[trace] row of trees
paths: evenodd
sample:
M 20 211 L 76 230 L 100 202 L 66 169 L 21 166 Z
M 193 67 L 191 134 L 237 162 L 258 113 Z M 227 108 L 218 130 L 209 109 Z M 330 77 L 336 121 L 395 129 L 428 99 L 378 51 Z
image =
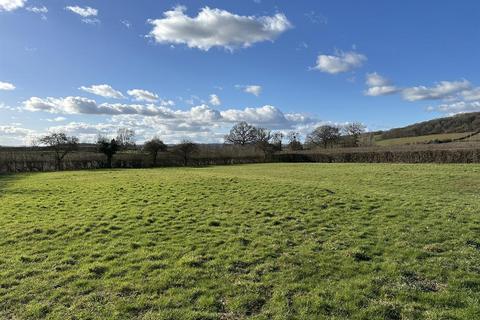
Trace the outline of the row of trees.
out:
M 365 132 L 365 127 L 359 123 L 353 123 L 343 126 L 323 125 L 318 127 L 306 136 L 305 144 L 301 144 L 301 133 L 293 131 L 286 134 L 251 125 L 246 122 L 241 122 L 234 125 L 228 134 L 224 136 L 225 143 L 243 146 L 253 146 L 263 152 L 266 159 L 274 153 L 280 151 L 285 147 L 292 151 L 302 150 L 305 146 L 309 148 L 319 146 L 326 148 L 339 144 L 339 142 L 348 140 L 352 146 L 358 146 L 359 137 Z M 135 133 L 132 129 L 123 128 L 118 130 L 116 137 L 112 139 L 101 136 L 97 139 L 97 149 L 107 157 L 107 167 L 112 167 L 113 157 L 120 151 L 125 151 L 137 149 L 135 141 Z M 172 152 L 181 157 L 183 164 L 187 165 L 192 154 L 198 151 L 198 145 L 191 141 L 185 140 L 174 146 L 171 151 L 161 139 L 156 137 L 145 142 L 143 146 L 143 151 L 151 155 L 153 164 L 156 165 L 159 153 Z M 62 162 L 67 154 L 79 149 L 79 138 L 72 136 L 68 136 L 64 133 L 52 133 L 41 138 L 39 142 L 53 151 L 57 169 L 62 169 Z M 285 138 L 287 143 L 283 145 Z
M 302 150 L 302 145 L 300 141 L 300 134 L 297 132 L 290 132 L 286 135 L 279 131 L 272 131 L 264 128 L 256 127 L 245 122 L 240 122 L 233 126 L 229 133 L 224 137 L 225 143 L 227 143 L 244 146 L 248 145 L 252 145 L 263 151 L 267 155 L 271 154 L 277 151 L 281 151 L 283 148 L 283 141 L 286 137 L 288 141 L 287 147 L 291 150 Z
M 365 127 L 362 123 L 354 122 L 342 126 L 326 125 L 319 126 L 306 136 L 305 145 L 316 146 L 320 146 L 325 148 L 330 147 L 337 145 L 343 141 L 343 145 L 357 147 L 359 144 L 359 139 L 361 135 L 365 132 Z
M 121 151 L 131 150 L 136 148 L 135 139 L 135 131 L 123 128 L 118 130 L 116 138 L 110 139 L 103 136 L 99 136 L 96 143 L 98 151 L 104 154 L 107 159 L 107 166 L 112 168 L 112 162 L 114 155 Z M 79 149 L 79 138 L 72 136 L 68 136 L 64 133 L 59 132 L 47 135 L 39 139 L 39 143 L 45 146 L 53 152 L 55 160 L 55 165 L 58 171 L 62 169 L 62 163 L 67 154 L 71 153 Z M 146 141 L 143 146 L 144 151 L 151 155 L 153 164 L 156 165 L 159 152 L 160 153 L 169 151 L 167 145 L 156 136 L 150 140 Z M 181 157 L 184 165 L 187 165 L 191 155 L 198 150 L 198 145 L 188 140 L 184 140 L 175 146 L 171 151 Z
M 287 140 L 287 149 L 292 151 L 301 150 L 305 147 L 301 141 L 301 137 L 299 132 L 291 131 L 285 135 L 281 132 L 272 131 L 262 128 L 256 127 L 245 122 L 241 122 L 233 126 L 229 133 L 224 137 L 225 143 L 241 145 L 254 145 L 263 151 L 266 155 L 283 149 L 282 143 L 285 137 Z M 306 136 L 305 145 L 308 148 L 319 146 L 326 148 L 338 145 L 343 141 L 343 145 L 358 146 L 360 137 L 365 131 L 365 125 L 355 122 L 341 126 L 329 125 L 323 125 L 316 128 Z

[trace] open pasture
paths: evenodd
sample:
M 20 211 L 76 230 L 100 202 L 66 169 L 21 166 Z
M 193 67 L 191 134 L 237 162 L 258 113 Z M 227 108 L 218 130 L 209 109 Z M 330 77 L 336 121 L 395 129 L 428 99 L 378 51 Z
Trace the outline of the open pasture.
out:
M 0 176 L 0 318 L 5 319 L 419 319 L 478 319 L 480 315 L 480 165 L 327 164 L 264 164 L 198 168 L 59 172 Z

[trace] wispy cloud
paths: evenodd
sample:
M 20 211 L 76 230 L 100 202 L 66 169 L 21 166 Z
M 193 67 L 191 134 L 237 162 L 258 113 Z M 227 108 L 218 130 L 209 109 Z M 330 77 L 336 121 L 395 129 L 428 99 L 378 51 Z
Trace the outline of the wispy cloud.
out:
M 98 15 L 98 10 L 94 8 L 88 6 L 84 7 L 76 6 L 67 6 L 64 10 L 70 11 L 80 16 L 81 17 L 83 22 L 89 24 L 96 24 L 100 23 L 100 19 L 96 18 Z
M 248 93 L 254 95 L 258 97 L 261 93 L 263 89 L 262 86 L 258 85 L 236 85 L 235 87 L 239 89 L 241 89 L 246 93 Z

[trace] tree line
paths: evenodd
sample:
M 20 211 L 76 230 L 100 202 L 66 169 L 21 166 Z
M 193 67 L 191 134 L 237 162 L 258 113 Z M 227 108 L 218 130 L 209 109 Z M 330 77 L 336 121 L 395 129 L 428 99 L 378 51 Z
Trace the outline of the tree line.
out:
M 232 127 L 228 134 L 224 136 L 224 143 L 245 146 L 253 146 L 263 153 L 265 161 L 275 153 L 284 150 L 295 151 L 320 147 L 326 148 L 343 145 L 348 142 L 351 146 L 358 146 L 359 137 L 365 132 L 365 127 L 359 123 L 353 123 L 342 126 L 328 125 L 321 125 L 308 134 L 303 143 L 299 132 L 293 131 L 286 133 L 279 131 L 274 131 L 252 125 L 245 122 L 239 122 Z M 99 136 L 96 142 L 96 150 L 106 156 L 106 166 L 111 168 L 114 156 L 121 151 L 127 152 L 140 149 L 150 155 L 154 166 L 156 165 L 159 154 L 169 152 L 173 153 L 182 159 L 183 165 L 187 166 L 191 157 L 199 150 L 199 145 L 190 140 L 184 140 L 170 148 L 158 137 L 154 137 L 143 144 L 141 148 L 137 147 L 135 140 L 135 132 L 127 128 L 120 128 L 114 138 L 108 138 L 104 136 Z M 58 171 L 62 169 L 62 162 L 68 154 L 78 150 L 80 145 L 77 137 L 60 132 L 49 134 L 40 138 L 39 143 L 54 153 L 55 165 Z
M 267 154 L 282 151 L 284 147 L 288 150 L 293 151 L 301 150 L 305 148 L 310 149 L 316 147 L 353 146 L 354 147 L 358 146 L 360 137 L 365 131 L 365 126 L 359 122 L 355 122 L 340 126 L 327 124 L 319 126 L 307 135 L 303 144 L 301 141 L 301 134 L 295 131 L 291 131 L 286 134 L 279 131 L 271 131 L 267 129 L 254 126 L 245 122 L 240 122 L 234 126 L 224 138 L 226 143 L 242 145 L 254 145 Z M 285 146 L 282 145 L 284 138 L 288 141 Z

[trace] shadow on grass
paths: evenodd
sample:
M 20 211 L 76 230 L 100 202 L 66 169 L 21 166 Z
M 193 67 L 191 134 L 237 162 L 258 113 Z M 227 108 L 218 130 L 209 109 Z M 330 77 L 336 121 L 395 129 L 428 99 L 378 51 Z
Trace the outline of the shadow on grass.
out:
M 25 178 L 30 174 L 26 174 L 22 173 L 22 174 L 7 173 L 5 174 L 0 174 L 0 197 L 4 196 L 6 193 L 9 185 L 21 179 Z

